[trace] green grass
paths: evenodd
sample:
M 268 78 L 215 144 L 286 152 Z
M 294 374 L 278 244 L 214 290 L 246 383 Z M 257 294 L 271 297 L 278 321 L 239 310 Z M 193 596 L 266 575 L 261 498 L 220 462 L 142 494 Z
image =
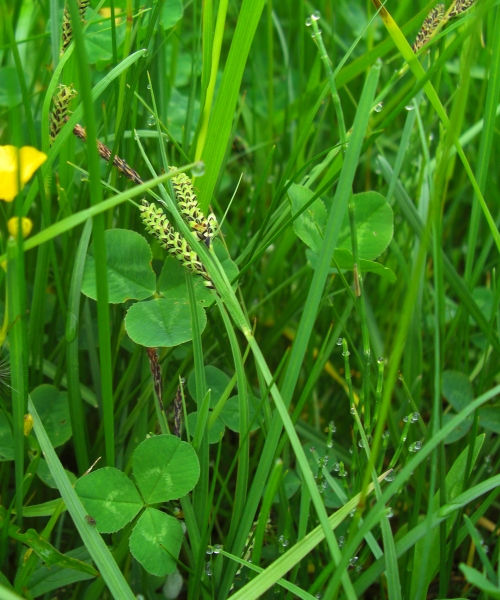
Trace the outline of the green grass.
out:
M 498 530 L 500 391 L 499 191 L 497 114 L 500 110 L 500 8 L 495 0 L 477 0 L 473 7 L 444 23 L 416 56 L 410 47 L 434 2 L 374 1 L 262 2 L 92 2 L 81 22 L 77 3 L 70 4 L 71 43 L 61 55 L 63 8 L 56 0 L 12 3 L 0 0 L 0 144 L 37 147 L 48 158 L 12 203 L 0 202 L 3 325 L 0 400 L 0 598 L 164 598 L 164 584 L 177 598 L 363 598 L 400 599 L 500 597 Z M 155 561 L 169 544 L 152 538 L 140 547 L 137 518 L 110 533 L 105 510 L 121 511 L 111 488 L 97 489 L 94 515 L 73 487 L 90 468 L 113 467 L 134 481 L 134 451 L 149 436 L 178 434 L 183 438 L 196 451 L 196 487 L 145 507 L 144 514 L 176 515 L 186 529 L 174 574 Z M 190 246 L 217 291 L 210 291 L 146 232 L 139 209 L 143 197 L 162 208 L 171 225 Z M 191 175 L 201 210 L 215 213 L 221 228 L 209 249 L 175 201 L 172 165 Z M 52 142 L 48 136 L 52 101 L 62 83 L 78 90 L 67 121 Z M 141 467 L 175 483 L 187 467 L 170 457 L 153 456 Z M 96 138 L 138 172 L 143 183 L 132 183 L 98 155 Z M 27 240 L 9 238 L 7 223 L 12 216 L 29 216 L 34 228 Z M 383 200 L 383 210 L 358 208 L 365 192 Z M 77 122 L 86 128 L 86 142 L 71 134 Z M 151 260 L 133 254 L 146 239 Z M 121 247 L 106 232 L 125 229 Z M 158 277 L 156 291 L 146 285 L 152 269 Z M 158 347 L 158 367 L 145 349 Z M 25 432 L 28 412 L 34 429 Z M 131 293 L 131 281 L 145 292 Z

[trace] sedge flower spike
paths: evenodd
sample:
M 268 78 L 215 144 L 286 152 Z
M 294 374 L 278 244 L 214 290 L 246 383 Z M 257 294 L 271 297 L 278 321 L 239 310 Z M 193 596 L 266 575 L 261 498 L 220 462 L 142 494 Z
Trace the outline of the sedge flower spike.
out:
M 46 161 L 47 155 L 33 147 L 27 146 L 20 148 L 10 145 L 0 146 L 0 199 L 10 203 L 33 175 L 36 170 Z

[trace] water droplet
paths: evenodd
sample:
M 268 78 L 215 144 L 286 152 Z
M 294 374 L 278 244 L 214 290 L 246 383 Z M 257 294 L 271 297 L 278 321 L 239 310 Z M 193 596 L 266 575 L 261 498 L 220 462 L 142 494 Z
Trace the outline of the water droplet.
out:
M 338 472 L 340 470 L 340 466 L 338 462 L 335 462 L 333 466 L 333 471 Z
M 341 357 L 349 357 L 350 355 L 350 351 L 348 350 L 344 350 L 346 351 L 343 351 L 341 355 L 343 356 Z
M 358 447 L 362 448 L 364 447 L 364 443 L 362 439 L 361 439 L 359 440 L 358 441 Z
M 402 419 L 404 423 L 408 423 L 411 418 L 411 415 L 407 415 Z
M 415 109 L 415 105 L 412 103 L 413 104 L 409 104 L 405 106 L 405 110 L 410 111 L 414 110 Z
M 415 453 L 419 451 L 422 447 L 422 441 L 418 440 L 410 445 L 409 447 L 409 451 L 413 453 Z
M 213 546 L 213 554 L 216 555 L 220 554 L 220 553 L 222 549 L 222 545 L 218 544 L 217 544 Z
M 312 20 L 310 16 L 308 18 L 307 16 L 305 23 L 306 27 L 310 27 L 311 26 L 313 21 Z
M 377 363 L 380 365 L 384 364 L 385 363 L 385 359 L 384 357 L 380 357 L 377 359 Z
M 192 166 L 191 172 L 194 177 L 200 177 L 204 175 L 205 173 L 205 165 L 203 161 L 199 161 Z
M 414 423 L 418 421 L 420 417 L 420 414 L 418 412 L 414 412 L 411 417 L 411 422 Z
M 334 433 L 336 432 L 336 426 L 334 422 L 335 421 L 330 421 L 328 428 L 329 432 Z
M 385 481 L 390 482 L 394 481 L 395 477 L 395 473 L 394 470 L 391 470 L 386 476 Z
M 208 546 L 206 550 L 206 554 L 208 555 L 212 555 L 213 553 L 213 548 L 212 546 Z
M 210 562 L 207 562 L 205 568 L 205 572 L 208 577 L 211 577 L 213 573 L 212 571 L 212 567 Z
M 311 15 L 311 19 L 314 21 L 318 21 L 320 18 L 320 12 L 317 10 L 315 10 Z
M 340 547 L 344 546 L 345 540 L 344 536 L 339 536 L 338 541 L 339 548 Z
M 353 556 L 349 561 L 349 566 L 351 566 L 351 567 L 355 565 L 359 559 L 359 557 L 357 556 Z
M 379 102 L 376 106 L 375 104 L 374 110 L 375 112 L 380 113 L 383 109 L 383 102 Z
M 389 519 L 393 517 L 394 515 L 394 511 L 393 513 L 392 507 L 387 507 L 386 510 L 386 515 Z
M 341 346 L 343 342 L 343 338 L 339 337 L 336 342 L 337 347 L 338 346 Z
M 356 409 L 354 405 L 352 405 L 350 409 L 350 414 L 354 414 L 352 415 L 356 414 Z
M 388 439 L 390 435 L 390 432 L 387 430 L 385 430 L 382 435 L 383 440 L 384 439 Z
M 332 440 L 328 440 L 326 446 L 327 444 L 327 448 L 329 449 L 333 448 L 333 442 Z

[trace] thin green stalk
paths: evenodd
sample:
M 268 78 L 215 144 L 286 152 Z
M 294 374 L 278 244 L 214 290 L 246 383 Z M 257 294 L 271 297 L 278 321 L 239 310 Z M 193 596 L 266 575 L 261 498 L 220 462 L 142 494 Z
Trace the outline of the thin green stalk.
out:
M 67 366 L 66 372 L 67 376 L 68 396 L 69 405 L 73 436 L 74 448 L 79 474 L 84 473 L 89 466 L 88 442 L 87 437 L 87 428 L 85 424 L 85 414 L 80 391 L 80 373 L 79 356 L 80 338 L 79 333 L 81 288 L 84 268 L 93 222 L 89 219 L 84 226 L 75 257 L 73 271 L 71 279 L 66 320 L 66 327 L 65 336 L 67 344 L 66 348 Z
M 210 36 L 210 42 L 204 37 L 203 43 L 204 47 L 209 45 L 211 49 L 210 72 L 204 96 L 203 110 L 201 116 L 196 148 L 195 153 L 195 160 L 201 160 L 203 157 L 203 153 L 207 137 L 208 127 L 214 96 L 221 51 L 228 4 L 228 0 L 221 0 L 218 6 L 216 23 L 214 32 L 208 31 L 204 26 L 203 30 L 204 36 Z M 212 11 L 212 3 L 210 2 L 207 8 L 208 12 L 207 17 L 203 19 L 206 24 L 210 23 Z M 205 7 L 202 8 L 203 12 L 205 12 Z
M 26 348 L 26 309 L 24 263 L 24 255 L 22 247 L 22 240 L 9 239 L 7 243 L 7 311 L 9 322 L 8 336 L 10 353 L 12 416 L 12 426 L 14 443 L 15 501 L 18 525 L 22 527 L 23 517 L 24 447 L 24 415 L 26 411 L 27 390 L 28 359 Z
M 491 156 L 493 151 L 494 127 L 500 96 L 500 9 L 497 5 L 495 15 L 492 19 L 493 23 L 490 28 L 489 45 L 491 49 L 489 54 L 491 61 L 487 79 L 487 93 L 484 108 L 483 124 L 477 160 L 476 175 L 479 188 L 484 192 L 489 171 Z M 474 265 L 475 252 L 480 239 L 478 235 L 480 219 L 480 207 L 478 203 L 473 203 L 470 216 L 465 267 L 465 279 L 471 287 L 476 278 L 472 278 L 473 268 L 475 273 L 480 272 L 478 267 L 482 270 L 485 264 Z
M 306 19 L 306 25 L 311 26 L 313 33 L 311 36 L 319 50 L 319 56 L 326 71 L 328 84 L 330 88 L 330 92 L 337 119 L 339 132 L 339 139 L 342 148 L 344 151 L 347 137 L 344 115 L 335 80 L 335 74 L 332 68 L 331 62 L 325 47 L 319 27 L 317 22 L 319 18 L 319 14 L 313 13 Z
M 94 218 L 93 237 L 93 251 L 95 262 L 95 267 L 97 294 L 97 308 L 102 408 L 106 464 L 114 467 L 115 461 L 114 403 L 113 394 L 111 344 L 111 331 L 109 313 L 106 256 L 106 249 L 104 235 L 105 226 L 103 214 L 99 214 Z M 102 189 L 100 177 L 100 166 L 99 157 L 96 146 L 97 132 L 94 110 L 91 92 L 90 73 L 78 8 L 75 3 L 69 2 L 68 7 L 70 14 L 77 62 L 80 80 L 80 91 L 86 119 L 90 195 L 93 206 L 98 206 L 102 201 Z

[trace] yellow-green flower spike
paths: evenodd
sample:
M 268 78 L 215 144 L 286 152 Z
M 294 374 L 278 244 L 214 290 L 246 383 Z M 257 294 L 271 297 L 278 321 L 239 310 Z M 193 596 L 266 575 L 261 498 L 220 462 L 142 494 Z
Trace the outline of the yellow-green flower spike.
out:
M 449 18 L 454 18 L 459 16 L 459 15 L 467 10 L 474 4 L 475 0 L 455 0 L 452 8 L 449 14 Z
M 69 11 L 67 7 L 65 7 L 63 15 L 62 30 L 62 39 L 61 56 L 66 51 L 72 40 L 72 31 L 70 15 Z M 85 14 L 86 10 L 90 3 L 89 0 L 78 0 L 78 7 L 80 20 L 83 24 L 85 21 Z M 71 1 L 75 0 L 68 0 Z
M 205 281 L 205 285 L 211 289 L 215 288 L 204 266 L 201 262 L 199 256 L 192 250 L 187 242 L 172 226 L 168 220 L 162 208 L 156 205 L 143 200 L 140 208 L 141 218 L 148 232 L 159 240 L 171 255 L 176 257 L 182 264 L 186 268 L 193 273 L 201 276 Z
M 77 93 L 72 86 L 60 85 L 59 90 L 53 97 L 53 108 L 49 117 L 49 130 L 51 143 L 53 143 L 56 137 L 68 119 L 69 107 L 71 101 Z
M 88 0 L 79 0 L 78 6 L 79 10 L 80 19 L 83 23 L 85 20 L 85 14 L 86 10 L 90 3 L 90 1 Z
M 445 12 L 445 8 L 444 4 L 440 3 L 431 10 L 425 19 L 418 33 L 412 48 L 416 54 L 429 40 L 434 32 L 444 19 Z
M 199 206 L 192 182 L 190 178 L 182 172 L 175 175 L 172 179 L 172 184 L 176 197 L 179 210 L 184 219 L 199 239 L 209 247 L 217 229 L 217 224 L 215 216 L 211 213 L 208 218 L 204 216 Z

